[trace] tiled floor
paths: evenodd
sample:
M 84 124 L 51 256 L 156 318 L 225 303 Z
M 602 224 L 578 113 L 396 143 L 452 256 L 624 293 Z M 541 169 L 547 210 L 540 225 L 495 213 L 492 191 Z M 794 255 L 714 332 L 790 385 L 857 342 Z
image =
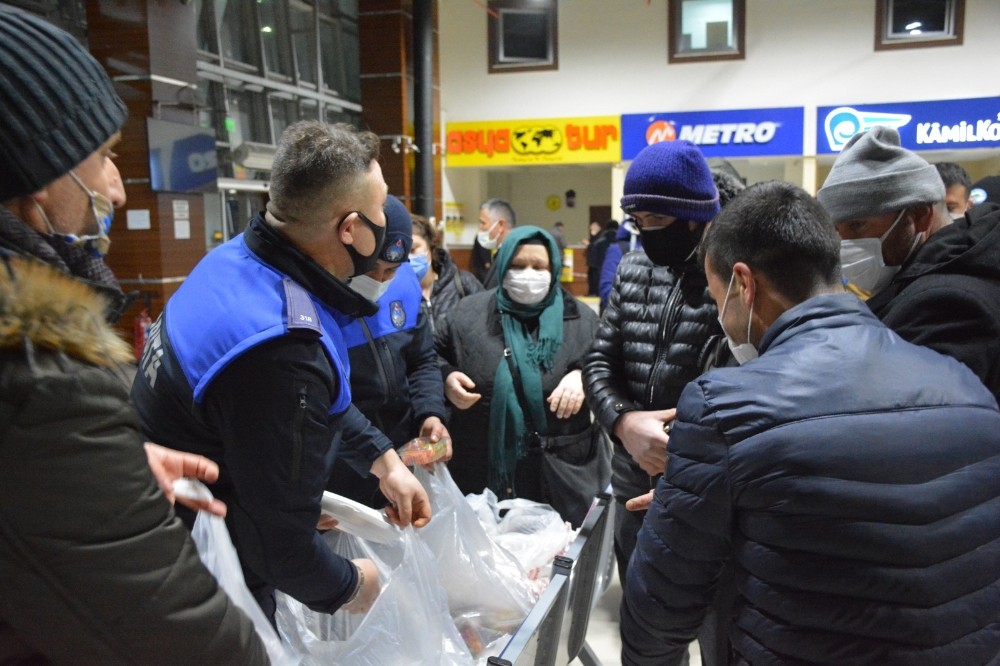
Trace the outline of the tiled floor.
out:
M 616 571 L 608 589 L 592 612 L 589 622 L 586 640 L 603 666 L 616 666 L 620 664 L 621 641 L 619 635 L 619 607 L 621 599 L 621 587 Z M 690 648 L 690 666 L 701 666 L 700 652 L 695 641 Z M 582 662 L 578 659 L 571 662 L 571 666 L 582 666 Z

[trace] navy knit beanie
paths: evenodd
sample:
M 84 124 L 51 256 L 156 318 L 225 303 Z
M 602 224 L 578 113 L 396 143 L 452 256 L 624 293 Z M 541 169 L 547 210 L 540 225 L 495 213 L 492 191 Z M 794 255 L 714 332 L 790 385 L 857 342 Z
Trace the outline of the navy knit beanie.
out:
M 708 165 L 699 149 L 689 141 L 679 140 L 656 143 L 646 147 L 636 156 L 625 177 L 624 195 L 621 199 L 621 208 L 625 213 L 646 212 L 670 216 L 687 221 L 710 222 L 720 211 L 719 196 Z
M 70 171 L 105 143 L 124 124 L 127 108 L 114 92 L 111 80 L 100 65 L 75 38 L 44 20 L 20 11 L 0 8 L 0 167 L 0 202 L 34 193 Z
M 396 197 L 388 194 L 384 207 L 384 211 L 386 218 L 386 235 L 379 258 L 389 263 L 401 263 L 407 261 L 412 247 L 412 232 L 413 222 L 410 213 L 402 202 Z

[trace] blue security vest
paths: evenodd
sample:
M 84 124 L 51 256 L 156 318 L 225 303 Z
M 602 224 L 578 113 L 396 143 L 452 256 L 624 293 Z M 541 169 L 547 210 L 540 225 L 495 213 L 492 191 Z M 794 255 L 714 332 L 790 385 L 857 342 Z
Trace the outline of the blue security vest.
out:
M 344 413 L 350 405 L 349 363 L 340 327 L 334 317 L 340 314 L 312 296 L 300 285 L 259 258 L 248 248 L 241 234 L 208 254 L 195 268 L 167 304 L 164 314 L 166 330 L 175 355 L 193 393 L 194 402 L 201 403 L 212 381 L 231 363 L 242 354 L 258 345 L 298 329 L 315 330 L 338 379 L 339 394 L 327 413 L 331 415 Z
M 412 329 L 417 325 L 422 299 L 422 294 L 419 282 L 409 262 L 403 262 L 399 267 L 395 276 L 386 291 L 378 300 L 379 310 L 373 315 L 362 319 L 368 327 L 372 339 L 376 340 L 384 336 Z M 369 342 L 361 324 L 362 320 L 337 313 L 335 319 L 341 327 L 344 340 L 347 350 Z

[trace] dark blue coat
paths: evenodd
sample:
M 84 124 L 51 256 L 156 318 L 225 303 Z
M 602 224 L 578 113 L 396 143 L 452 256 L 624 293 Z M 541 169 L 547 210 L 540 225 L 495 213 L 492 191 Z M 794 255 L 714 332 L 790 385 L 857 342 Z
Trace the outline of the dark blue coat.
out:
M 910 345 L 884 326 L 851 294 L 816 296 L 784 313 L 764 334 L 760 358 L 740 367 L 713 370 L 689 384 L 682 395 L 668 453 L 667 474 L 659 483 L 630 564 L 622 609 L 623 661 L 628 664 L 677 665 L 697 631 L 724 561 L 735 560 L 737 595 L 730 634 L 738 663 L 913 664 L 986 664 L 1000 653 L 1000 417 L 994 398 L 965 366 L 926 348 Z

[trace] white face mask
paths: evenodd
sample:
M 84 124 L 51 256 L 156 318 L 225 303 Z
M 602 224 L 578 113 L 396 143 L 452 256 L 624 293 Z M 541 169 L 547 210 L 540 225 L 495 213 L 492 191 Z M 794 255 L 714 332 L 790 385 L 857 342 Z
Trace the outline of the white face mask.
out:
M 890 283 L 901 267 L 885 265 L 882 250 L 884 241 L 900 221 L 906 211 L 903 209 L 888 230 L 878 238 L 867 238 L 842 241 L 840 250 L 842 270 L 845 279 L 859 291 L 870 296 L 879 292 Z M 920 237 L 916 237 L 911 252 L 915 247 Z
M 720 326 L 726 336 L 728 345 L 734 357 L 738 364 L 742 365 L 758 357 L 759 355 L 758 351 L 750 341 L 750 333 L 753 307 L 753 303 L 751 303 L 747 327 L 747 342 L 742 344 L 736 344 L 726 331 L 723 322 L 724 313 L 727 306 L 731 290 L 735 276 L 735 271 L 732 275 L 726 294 L 722 310 L 718 318 Z
M 546 270 L 522 269 L 511 269 L 505 274 L 502 285 L 507 294 L 514 302 L 525 305 L 532 305 L 543 301 L 549 292 L 552 278 L 552 273 Z
M 495 250 L 498 246 L 498 238 L 491 239 L 490 235 L 499 223 L 498 219 L 487 230 L 477 232 L 477 240 L 480 246 L 488 250 Z
M 366 275 L 361 275 L 351 278 L 348 286 L 357 293 L 368 300 L 374 302 L 378 301 L 388 288 L 393 279 L 391 278 L 383 282 L 378 281 Z

